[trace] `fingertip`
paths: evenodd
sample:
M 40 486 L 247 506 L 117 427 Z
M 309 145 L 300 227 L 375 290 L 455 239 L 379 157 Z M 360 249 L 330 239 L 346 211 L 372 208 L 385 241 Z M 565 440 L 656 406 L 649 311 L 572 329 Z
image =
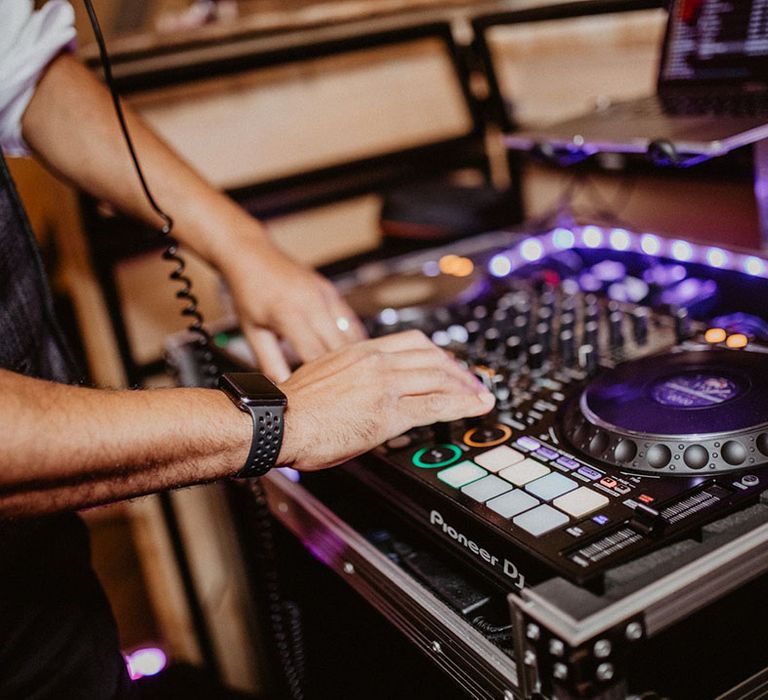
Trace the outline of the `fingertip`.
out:
M 486 389 L 484 387 L 477 395 L 481 402 L 491 405 L 495 404 L 495 395 Z
M 291 374 L 290 370 L 286 367 L 270 373 L 271 377 L 274 382 L 279 384 L 285 382 L 290 378 Z
M 481 406 L 481 413 L 483 414 L 488 412 L 494 408 L 496 401 L 495 397 L 490 391 L 484 390 L 476 394 L 477 399 Z

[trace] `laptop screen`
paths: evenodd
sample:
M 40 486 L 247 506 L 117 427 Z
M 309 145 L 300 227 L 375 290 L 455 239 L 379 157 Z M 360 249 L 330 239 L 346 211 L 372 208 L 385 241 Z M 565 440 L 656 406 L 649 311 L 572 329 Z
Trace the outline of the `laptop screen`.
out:
M 768 0 L 675 0 L 671 6 L 659 83 L 738 81 L 768 83 Z

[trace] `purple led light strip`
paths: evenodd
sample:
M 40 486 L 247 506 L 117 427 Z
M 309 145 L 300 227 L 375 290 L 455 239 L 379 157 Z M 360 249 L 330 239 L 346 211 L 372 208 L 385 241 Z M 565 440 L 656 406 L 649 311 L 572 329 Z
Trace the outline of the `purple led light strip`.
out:
M 752 254 L 744 254 L 718 247 L 693 243 L 680 239 L 670 239 L 650 233 L 638 233 L 619 228 L 606 228 L 592 225 L 570 228 L 558 227 L 548 232 L 524 239 L 508 250 L 493 257 L 488 264 L 489 272 L 496 277 L 504 277 L 526 264 L 537 261 L 556 252 L 573 248 L 603 249 L 632 252 L 667 258 L 680 262 L 692 262 L 718 269 L 725 269 L 757 277 L 768 278 L 768 260 Z

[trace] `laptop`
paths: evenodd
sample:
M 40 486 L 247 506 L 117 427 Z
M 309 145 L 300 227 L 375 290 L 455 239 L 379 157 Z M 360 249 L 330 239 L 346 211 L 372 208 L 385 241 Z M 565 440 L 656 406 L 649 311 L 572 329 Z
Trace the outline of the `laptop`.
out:
M 542 149 L 546 152 L 587 156 L 597 152 L 648 153 L 654 160 L 684 163 L 692 156 L 712 157 L 768 137 L 768 4 L 763 0 L 672 0 L 660 60 L 656 94 L 650 97 L 616 103 L 603 109 L 546 127 L 513 133 L 504 139 L 510 148 L 522 150 Z

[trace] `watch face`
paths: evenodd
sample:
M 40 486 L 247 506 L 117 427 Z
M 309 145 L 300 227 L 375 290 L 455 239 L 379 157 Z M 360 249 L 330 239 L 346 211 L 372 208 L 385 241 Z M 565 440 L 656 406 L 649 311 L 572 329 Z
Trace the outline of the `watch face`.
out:
M 264 375 L 253 372 L 229 373 L 222 376 L 220 382 L 220 387 L 237 395 L 243 402 L 258 405 L 283 405 L 287 402 L 285 395 L 270 381 Z

